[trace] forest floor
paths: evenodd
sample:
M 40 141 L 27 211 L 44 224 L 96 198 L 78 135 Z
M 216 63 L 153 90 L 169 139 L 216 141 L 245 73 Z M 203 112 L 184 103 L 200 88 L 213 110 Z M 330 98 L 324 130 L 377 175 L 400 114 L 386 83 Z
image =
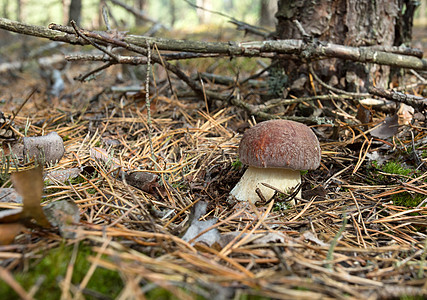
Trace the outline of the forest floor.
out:
M 55 131 L 63 138 L 66 152 L 58 164 L 46 168 L 42 205 L 65 199 L 74 201 L 79 206 L 80 220 L 73 230 L 73 237 L 64 239 L 56 229 L 27 228 L 8 245 L 0 246 L 0 295 L 10 299 L 17 298 L 16 290 L 29 299 L 130 299 L 134 298 L 163 299 L 364 299 L 391 298 L 414 299 L 427 297 L 426 262 L 427 133 L 424 115 L 393 104 L 362 108 L 357 99 L 341 98 L 297 100 L 292 104 L 271 107 L 265 112 L 275 117 L 302 116 L 319 123 L 308 123 L 319 139 L 322 151 L 321 167 L 303 175 L 302 196 L 294 207 L 286 205 L 280 195 L 264 206 L 246 205 L 228 200 L 229 192 L 242 176 L 244 168 L 239 162 L 237 152 L 239 141 L 245 129 L 264 120 L 228 103 L 206 100 L 196 96 L 180 81 L 159 67 L 153 67 L 147 102 L 145 86 L 146 68 L 113 66 L 84 84 L 72 78 L 85 73 L 99 65 L 92 62 L 65 63 L 60 61 L 47 69 L 31 61 L 21 70 L 10 70 L 0 75 L 0 111 L 7 115 L 17 111 L 33 89 L 38 89 L 14 118 L 14 127 L 24 136 L 39 136 Z M 207 72 L 243 79 L 257 73 L 270 63 L 268 59 L 239 58 L 180 61 L 179 66 L 188 74 Z M 238 94 L 246 101 L 257 105 L 268 91 L 264 83 L 269 79 L 264 73 L 253 85 L 243 84 L 237 88 L 206 80 L 204 88 L 221 93 Z M 0 49 L 2 56 L 11 61 L 18 61 L 21 55 L 47 44 L 34 39 L 18 40 Z M 409 72 L 402 75 L 400 87 L 407 86 L 406 93 L 425 95 L 425 85 Z M 52 95 L 51 73 L 53 69 L 60 70 L 66 87 L 58 96 Z M 145 175 L 153 181 L 136 183 L 121 180 L 117 168 Z M 81 47 L 59 46 L 42 54 L 47 58 L 59 52 L 81 51 Z M 328 94 L 314 82 L 308 96 Z M 0 200 L 1 209 L 20 207 L 6 198 Z M 4 189 L 12 186 L 7 173 L 3 172 L 1 184 Z M 191 238 L 182 238 L 191 225 L 199 227 Z M 70 176 L 65 181 L 53 174 L 59 170 Z M 386 117 L 390 117 L 391 125 L 377 127 Z M 203 241 L 193 242 L 203 231 L 208 231 Z M 375 136 L 371 135 L 373 128 L 382 128 Z M 200 203 L 207 203 L 206 212 Z

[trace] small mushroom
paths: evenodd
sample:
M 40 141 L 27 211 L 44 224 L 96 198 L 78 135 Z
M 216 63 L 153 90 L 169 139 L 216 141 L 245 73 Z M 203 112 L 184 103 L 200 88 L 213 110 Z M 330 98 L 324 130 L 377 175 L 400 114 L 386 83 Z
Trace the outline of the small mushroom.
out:
M 268 184 L 282 191 L 287 192 L 301 183 L 301 170 L 306 170 L 315 169 L 319 166 L 321 158 L 321 149 L 317 138 L 310 128 L 301 123 L 285 120 L 272 120 L 259 123 L 246 131 L 241 140 L 239 147 L 239 157 L 241 162 L 249 166 L 240 180 L 230 193 L 233 196 L 238 200 L 243 201 L 249 201 L 254 203 L 260 200 L 255 190 L 258 188 L 266 199 L 270 199 L 276 191 L 263 185 L 262 183 Z M 301 198 L 301 190 L 297 196 Z

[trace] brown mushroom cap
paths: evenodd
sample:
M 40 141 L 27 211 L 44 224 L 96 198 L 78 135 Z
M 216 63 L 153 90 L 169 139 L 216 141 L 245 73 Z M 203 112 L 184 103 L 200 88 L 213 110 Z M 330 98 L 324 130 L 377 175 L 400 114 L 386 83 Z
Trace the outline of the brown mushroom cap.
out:
M 304 170 L 315 169 L 320 165 L 321 153 L 320 146 L 317 138 L 310 128 L 301 123 L 287 120 L 271 120 L 262 122 L 251 128 L 245 131 L 239 146 L 239 157 L 242 163 L 255 167 L 264 168 L 282 168 L 296 170 Z

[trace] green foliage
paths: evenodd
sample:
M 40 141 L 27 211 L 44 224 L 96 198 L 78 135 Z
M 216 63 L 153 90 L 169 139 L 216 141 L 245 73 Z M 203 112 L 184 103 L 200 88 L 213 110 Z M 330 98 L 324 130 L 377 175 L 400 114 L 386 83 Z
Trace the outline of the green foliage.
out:
M 237 157 L 236 161 L 235 161 L 232 163 L 232 167 L 237 170 L 238 169 L 240 169 L 243 165 L 243 164 Z
M 278 200 L 278 201 L 275 202 L 273 207 L 272 210 L 275 211 L 281 211 L 289 209 L 292 206 L 288 204 L 288 202 Z
M 424 200 L 425 196 L 421 194 L 415 193 L 404 192 L 392 195 L 391 198 L 394 204 L 399 206 L 412 207 L 416 206 Z M 396 161 L 390 161 L 383 165 L 384 166 L 379 167 L 381 171 L 388 174 L 392 174 L 412 177 L 416 176 L 416 171 L 410 168 L 403 167 L 401 163 Z M 386 180 L 388 176 L 380 175 L 377 177 L 381 180 Z M 378 168 L 378 164 L 375 162 L 373 162 L 373 165 Z
M 24 272 L 16 272 L 14 275 L 19 284 L 27 291 L 34 285 L 39 278 L 44 278 L 43 282 L 35 296 L 36 299 L 61 299 L 61 290 L 58 284 L 61 279 L 65 278 L 67 269 L 70 262 L 73 250 L 73 246 L 68 246 L 62 245 L 55 249 L 51 249 L 43 258 L 30 261 L 28 270 Z M 118 272 L 97 267 L 88 284 L 87 289 L 94 291 L 113 298 L 118 295 L 124 285 Z M 72 277 L 72 283 L 77 285 L 82 281 L 92 263 L 88 262 L 88 256 L 97 254 L 91 251 L 91 247 L 86 245 L 81 244 L 79 247 Z M 17 299 L 15 292 L 5 283 L 0 280 L 0 295 L 2 295 L 2 299 Z
M 415 171 L 413 169 L 407 168 L 402 167 L 402 166 L 399 162 L 391 161 L 383 165 L 381 169 L 382 169 L 383 172 L 390 174 L 402 175 L 407 176 L 408 176 Z

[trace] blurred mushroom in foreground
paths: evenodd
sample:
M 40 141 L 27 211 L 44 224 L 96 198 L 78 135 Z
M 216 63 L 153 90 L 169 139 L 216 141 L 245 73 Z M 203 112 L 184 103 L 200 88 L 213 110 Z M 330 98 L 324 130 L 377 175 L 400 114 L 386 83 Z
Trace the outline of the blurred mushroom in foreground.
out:
M 246 131 L 243 136 L 239 146 L 239 157 L 241 162 L 249 166 L 240 180 L 230 193 L 233 196 L 238 200 L 243 201 L 249 201 L 253 203 L 261 200 L 256 192 L 256 188 L 260 190 L 265 199 L 270 199 L 276 191 L 262 184 L 265 183 L 287 193 L 301 183 L 301 171 L 315 169 L 320 165 L 321 155 L 321 149 L 317 138 L 310 128 L 301 123 L 285 120 L 271 120 L 260 123 Z M 301 198 L 301 190 L 297 196 Z
M 15 157 L 20 160 L 29 160 L 34 159 L 39 162 L 51 164 L 56 164 L 63 156 L 65 152 L 64 144 L 62 139 L 56 132 L 52 132 L 48 134 L 43 136 L 27 137 L 23 137 L 22 140 L 15 141 L 8 144 L 4 144 L 3 146 L 5 153 Z

